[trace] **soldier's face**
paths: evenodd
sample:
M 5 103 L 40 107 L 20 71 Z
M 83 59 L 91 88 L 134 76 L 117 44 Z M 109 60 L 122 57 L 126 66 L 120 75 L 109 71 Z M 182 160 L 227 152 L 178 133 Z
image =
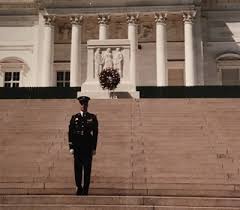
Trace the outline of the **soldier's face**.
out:
M 88 107 L 88 103 L 80 103 L 80 110 L 84 112 L 87 112 Z

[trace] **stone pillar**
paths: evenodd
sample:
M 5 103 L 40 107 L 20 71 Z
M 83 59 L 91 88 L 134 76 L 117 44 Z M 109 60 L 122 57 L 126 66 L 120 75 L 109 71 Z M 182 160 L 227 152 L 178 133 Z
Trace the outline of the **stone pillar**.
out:
M 167 14 L 165 13 L 161 13 L 159 14 L 155 14 L 156 30 L 156 55 L 157 79 L 157 86 L 167 86 L 168 84 L 168 79 L 167 60 L 167 47 L 166 24 L 166 20 Z
M 194 38 L 193 33 L 193 26 L 194 18 L 196 14 L 196 12 L 188 12 L 190 13 L 185 13 L 183 14 L 184 26 L 184 30 L 185 50 L 185 85 L 188 86 L 193 86 L 197 85 L 197 76 L 195 58 Z
M 108 25 L 110 20 L 110 16 L 104 15 L 100 15 L 98 16 L 99 32 L 99 40 L 104 40 L 108 39 Z
M 197 85 L 199 85 L 203 86 L 204 84 L 204 63 L 203 46 L 203 38 L 202 27 L 205 23 L 206 19 L 206 17 L 202 17 L 201 12 L 201 8 L 199 7 L 197 7 L 197 13 L 195 19 L 196 19 L 195 23 L 196 27 L 196 29 L 194 32 L 194 37 L 196 37 L 195 41 L 196 45 L 196 55 L 195 55 L 197 59 L 196 62 L 197 80 Z
M 129 15 L 127 16 L 128 30 L 128 38 L 130 41 L 130 79 L 131 83 L 135 88 L 136 86 L 136 53 L 138 40 L 137 42 L 137 28 L 138 16 L 136 15 Z
M 2 68 L 2 64 L 0 64 L 0 87 L 4 87 L 4 72 Z
M 54 42 L 54 26 L 55 16 L 51 16 L 47 15 L 43 17 L 45 22 L 43 30 L 44 30 L 43 48 L 43 52 L 42 71 L 42 86 L 45 87 L 53 86 L 53 62 Z
M 70 19 L 72 26 L 72 31 L 71 50 L 71 55 L 70 74 L 70 86 L 72 87 L 76 87 L 81 86 L 81 26 L 83 17 L 81 16 L 71 16 Z

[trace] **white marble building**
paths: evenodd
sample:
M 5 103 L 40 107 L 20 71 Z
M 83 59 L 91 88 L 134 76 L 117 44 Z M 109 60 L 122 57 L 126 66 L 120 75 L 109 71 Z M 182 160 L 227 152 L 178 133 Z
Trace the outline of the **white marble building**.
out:
M 94 92 L 94 83 L 98 82 L 95 76 L 97 69 L 94 54 L 99 47 L 104 54 L 108 47 L 115 57 L 118 47 L 124 55 L 121 69 L 123 76 L 122 90 L 127 89 L 134 92 L 137 86 L 173 86 L 177 85 L 186 86 L 209 85 L 240 85 L 240 1 L 236 0 L 125 0 L 97 0 L 1 0 L 0 5 L 0 86 L 40 87 L 57 86 L 81 86 Z

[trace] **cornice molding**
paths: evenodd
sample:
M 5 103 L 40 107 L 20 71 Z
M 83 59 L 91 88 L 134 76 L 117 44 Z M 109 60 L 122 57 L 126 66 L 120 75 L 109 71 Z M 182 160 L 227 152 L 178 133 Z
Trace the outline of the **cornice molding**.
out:
M 77 15 L 77 14 L 94 16 L 97 14 L 111 14 L 113 13 L 117 15 L 119 14 L 140 13 L 155 13 L 160 11 L 162 12 L 166 12 L 174 14 L 178 14 L 182 12 L 196 9 L 197 5 L 192 4 L 186 5 L 176 5 L 154 6 L 124 6 L 114 7 L 112 6 L 106 7 L 57 7 L 49 6 L 41 0 L 33 0 L 32 3 L 26 4 L 12 4 L 8 6 L 1 4 L 0 7 L 0 15 L 7 15 L 11 16 L 12 14 L 19 15 L 38 15 L 39 11 L 42 10 L 46 11 L 46 14 L 51 15 L 65 16 L 68 15 Z
M 64 15 L 62 16 L 74 14 L 88 15 L 95 16 L 97 12 L 97 14 L 109 14 L 113 13 L 117 15 L 118 14 L 140 13 L 152 13 L 154 14 L 160 11 L 163 12 L 167 12 L 170 14 L 180 14 L 180 13 L 192 11 L 196 9 L 196 5 L 184 5 L 186 6 L 180 5 L 176 5 L 172 6 L 144 6 L 146 7 L 141 6 L 137 6 L 119 7 L 105 7 L 85 8 L 46 8 L 46 10 L 48 14 L 57 15 Z

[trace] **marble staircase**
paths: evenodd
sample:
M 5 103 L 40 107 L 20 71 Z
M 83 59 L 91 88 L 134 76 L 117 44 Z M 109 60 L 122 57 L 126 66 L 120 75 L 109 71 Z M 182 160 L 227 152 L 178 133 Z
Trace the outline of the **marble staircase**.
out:
M 226 199 L 226 203 L 233 203 L 228 200 L 240 198 L 240 143 L 239 139 L 240 133 L 239 125 L 240 119 L 240 99 L 234 99 L 122 99 L 102 100 L 90 100 L 89 111 L 97 114 L 99 122 L 99 140 L 97 150 L 97 154 L 94 158 L 90 191 L 90 196 L 107 196 L 109 200 L 123 196 L 136 196 L 140 199 L 149 199 L 153 196 L 157 196 L 157 200 L 167 196 L 174 200 L 184 197 L 194 201 L 197 196 L 199 200 L 215 198 L 216 199 Z M 45 196 L 53 196 L 54 200 L 64 195 L 64 199 L 84 199 L 73 197 L 75 192 L 73 170 L 73 160 L 68 150 L 68 142 L 67 138 L 68 124 L 72 114 L 78 112 L 78 101 L 70 99 L 36 99 L 34 100 L 0 100 L 0 184 L 1 204 L 0 209 L 13 209 L 18 205 L 25 205 L 24 209 L 31 209 L 31 203 L 21 203 L 20 199 L 29 199 L 33 196 L 39 195 L 39 199 Z M 200 204 L 195 208 L 191 203 L 191 206 L 174 208 L 161 203 L 145 205 L 135 203 L 128 208 L 159 209 L 200 209 L 206 204 Z M 224 205 L 220 206 L 209 205 L 209 209 L 235 209 L 239 206 Z M 59 208 L 55 204 L 51 204 L 52 209 L 78 209 L 72 205 L 65 203 Z M 33 209 L 44 209 L 45 201 L 40 200 Z M 116 205 L 121 209 L 127 208 L 116 203 L 110 203 L 106 209 Z M 19 202 L 11 203 L 10 200 L 19 197 Z M 9 203 L 2 202 L 8 194 Z M 90 203 L 85 209 L 93 209 Z M 80 201 L 76 206 L 82 205 Z

